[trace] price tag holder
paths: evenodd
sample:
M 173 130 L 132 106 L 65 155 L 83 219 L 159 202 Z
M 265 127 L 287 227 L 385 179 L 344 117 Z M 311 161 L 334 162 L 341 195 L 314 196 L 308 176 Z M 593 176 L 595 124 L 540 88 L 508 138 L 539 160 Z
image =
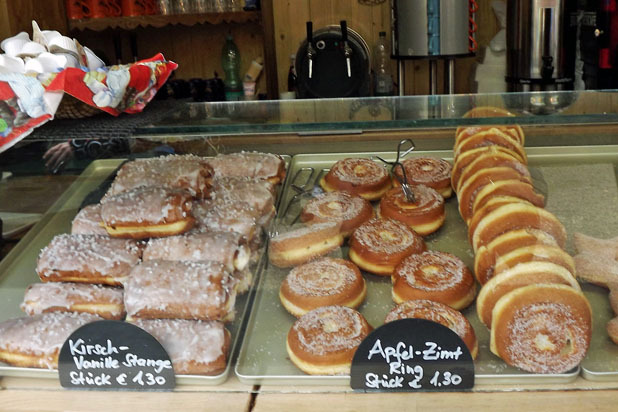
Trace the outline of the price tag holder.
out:
M 90 323 L 79 328 L 64 342 L 59 355 L 59 376 L 61 385 L 66 388 L 72 388 L 106 390 L 172 390 L 175 386 L 175 376 L 172 363 L 167 353 L 154 337 L 137 326 L 125 322 L 104 320 Z
M 458 391 L 470 389 L 474 386 L 474 364 L 468 348 L 457 334 L 443 325 L 423 319 L 402 319 L 385 324 L 371 332 L 360 344 L 354 356 L 351 368 L 351 387 L 356 390 L 405 392 L 418 391 Z

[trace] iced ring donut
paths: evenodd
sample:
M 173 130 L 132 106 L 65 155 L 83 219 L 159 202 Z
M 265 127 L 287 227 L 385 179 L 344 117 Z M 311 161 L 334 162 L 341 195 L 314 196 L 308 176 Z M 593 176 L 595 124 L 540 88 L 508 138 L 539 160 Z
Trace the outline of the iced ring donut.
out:
M 384 197 L 380 200 L 380 210 L 379 212 L 381 217 L 390 218 L 403 222 L 413 229 L 417 233 L 422 236 L 430 234 L 438 230 L 444 222 L 445 218 L 445 205 L 444 198 L 436 190 L 423 185 L 414 185 L 409 187 L 414 197 L 414 202 L 409 202 L 400 187 L 393 188 L 386 193 Z
M 450 163 L 443 159 L 428 157 L 419 157 L 417 158 L 412 158 L 402 161 L 408 184 L 413 185 L 424 185 L 432 188 L 438 191 L 445 199 L 452 195 L 452 189 L 450 183 L 452 167 Z M 393 179 L 396 184 L 403 180 L 403 173 L 401 168 L 395 167 L 393 171 L 397 179 Z
M 323 306 L 338 305 L 357 308 L 365 298 L 367 290 L 365 281 L 356 265 L 344 259 L 326 257 L 293 268 L 281 284 L 279 296 L 284 307 L 293 315 L 299 317 L 311 310 Z
M 532 373 L 563 373 L 577 366 L 584 358 L 590 345 L 591 335 L 591 307 L 584 295 L 570 286 L 541 284 L 522 287 L 514 290 L 503 296 L 496 304 L 492 313 L 492 319 L 490 348 L 493 353 L 500 357 L 508 364 Z
M 497 301 L 508 292 L 517 288 L 534 284 L 564 284 L 570 286 L 575 289 L 580 290 L 579 284 L 573 275 L 561 266 L 548 262 L 526 262 L 501 273 L 491 278 L 481 289 L 478 295 L 476 303 L 477 312 L 480 320 L 487 326 L 491 326 L 492 316 L 492 311 Z
M 384 167 L 369 159 L 361 158 L 348 158 L 337 161 L 329 171 L 320 181 L 320 186 L 325 190 L 330 192 L 335 190 L 344 191 L 360 196 L 370 201 L 379 199 L 391 186 L 391 181 L 388 172 Z
M 304 372 L 313 375 L 336 375 L 349 374 L 352 360 L 356 349 L 372 329 L 363 316 L 355 310 L 344 306 L 325 306 L 313 310 L 305 314 L 294 323 L 287 336 L 286 348 L 291 361 Z
M 350 239 L 349 246 L 349 258 L 362 269 L 374 274 L 388 276 L 392 274 L 395 268 L 403 258 L 414 253 L 420 253 L 427 249 L 423 240 L 418 234 L 401 222 L 391 219 L 372 219 L 355 230 Z
M 296 228 L 271 238 L 268 253 L 270 262 L 276 266 L 281 267 L 289 267 L 305 263 L 314 258 L 325 255 L 338 248 L 343 244 L 343 237 L 340 231 L 340 223 L 334 222 L 325 222 L 304 227 Z
M 300 217 L 301 221 L 310 224 L 325 222 L 337 222 L 341 223 L 341 232 L 346 237 L 350 235 L 356 228 L 366 221 L 372 218 L 374 213 L 371 203 L 367 200 L 361 197 L 342 191 L 334 191 L 321 194 L 312 199 L 303 207 Z
M 436 251 L 427 251 L 423 253 L 412 255 L 404 259 L 396 268 L 392 276 L 393 286 L 392 293 L 393 299 L 397 304 L 407 300 L 420 299 L 428 299 L 443 303 L 455 309 L 460 310 L 468 306 L 474 299 L 476 292 L 474 279 L 471 273 L 462 260 L 452 254 Z
M 385 323 L 401 319 L 423 319 L 432 321 L 440 324 L 454 331 L 463 341 L 470 352 L 472 358 L 476 358 L 478 351 L 478 343 L 475 332 L 470 323 L 462 313 L 442 303 L 430 300 L 419 299 L 405 301 L 394 308 L 388 313 L 385 319 Z

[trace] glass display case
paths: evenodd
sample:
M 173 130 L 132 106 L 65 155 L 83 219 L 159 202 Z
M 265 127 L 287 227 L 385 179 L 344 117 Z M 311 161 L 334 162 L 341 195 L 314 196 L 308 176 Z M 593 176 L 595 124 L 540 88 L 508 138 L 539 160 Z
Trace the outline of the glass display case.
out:
M 23 140 L 20 144 L 1 155 L 3 179 L 0 183 L 0 215 L 5 223 L 3 257 L 0 263 L 1 321 L 24 315 L 19 308 L 28 284 L 39 282 L 36 270 L 38 253 L 57 235 L 70 232 L 73 218 L 84 205 L 99 203 L 124 161 L 175 153 L 210 157 L 248 150 L 281 155 L 286 167 L 286 177 L 276 188 L 277 215 L 264 228 L 264 240 L 251 265 L 254 276 L 252 287 L 235 301 L 236 318 L 227 325 L 232 337 L 226 369 L 215 376 L 179 375 L 176 388 L 222 396 L 257 393 L 257 405 L 291 405 L 290 400 L 279 397 L 286 393 L 303 393 L 295 401 L 320 402 L 320 396 L 352 393 L 348 374 L 334 376 L 306 374 L 294 365 L 286 350 L 286 335 L 296 320 L 280 303 L 279 287 L 291 269 L 274 266 L 268 259 L 268 238 L 303 225 L 300 212 L 311 199 L 323 192 L 321 181 L 335 163 L 347 158 L 370 159 L 386 167 L 398 158 L 398 147 L 402 141 L 409 150 L 404 159 L 428 157 L 443 159 L 452 165 L 463 152 L 455 146 L 457 134 L 466 128 L 478 134 L 492 129 L 517 129 L 525 150 L 519 158 L 529 171 L 526 178 L 543 201 L 544 208 L 562 223 L 567 234 L 562 249 L 575 258 L 597 240 L 608 240 L 597 261 L 610 279 L 618 274 L 618 243 L 618 90 L 473 95 L 165 104 L 150 121 L 135 128 L 125 139 L 124 149 L 101 157 L 84 154 L 69 159 L 65 168 L 52 173 L 45 170 L 41 154 L 49 147 L 66 141 L 66 135 L 51 134 L 54 122 Z M 558 372 L 536 373 L 508 365 L 490 350 L 490 329 L 478 318 L 476 301 L 461 310 L 475 331 L 478 342 L 473 392 L 481 398 L 486 392 L 504 392 L 505 402 L 517 402 L 516 390 L 522 398 L 537 391 L 618 390 L 618 346 L 610 340 L 605 325 L 615 316 L 608 295 L 609 281 L 578 277 L 581 291 L 591 306 L 592 326 L 590 343 L 585 357 L 576 367 Z M 423 237 L 427 249 L 454 254 L 471 270 L 475 268 L 475 253 L 466 221 L 461 217 L 457 193 L 444 200 L 446 218 L 440 229 Z M 374 328 L 381 326 L 387 313 L 394 307 L 391 278 L 363 272 L 368 294 L 358 310 Z M 22 387 L 25 382 L 57 382 L 57 371 L 20 367 L 0 364 L 4 387 Z M 348 240 L 329 253 L 329 257 L 348 258 Z M 474 149 L 501 144 L 485 138 Z M 105 136 L 89 139 L 104 144 Z M 571 262 L 589 268 L 577 258 Z M 73 120 L 81 125 L 90 119 Z M 379 213 L 379 200 L 372 203 Z M 483 287 L 476 281 L 477 292 Z

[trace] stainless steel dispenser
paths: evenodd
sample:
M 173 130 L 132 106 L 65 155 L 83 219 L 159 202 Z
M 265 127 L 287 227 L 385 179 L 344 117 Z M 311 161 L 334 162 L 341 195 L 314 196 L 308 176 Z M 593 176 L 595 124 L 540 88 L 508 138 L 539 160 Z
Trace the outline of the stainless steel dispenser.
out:
M 574 82 L 575 58 L 576 22 L 572 21 L 573 1 L 565 0 L 507 0 L 507 81 L 510 91 L 518 92 L 537 91 L 571 90 Z

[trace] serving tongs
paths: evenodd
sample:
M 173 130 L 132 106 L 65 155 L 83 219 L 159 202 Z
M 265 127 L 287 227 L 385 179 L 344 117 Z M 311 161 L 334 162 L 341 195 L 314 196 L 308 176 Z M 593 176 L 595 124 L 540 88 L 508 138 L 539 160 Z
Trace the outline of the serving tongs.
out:
M 413 193 L 409 186 L 407 177 L 405 169 L 400 160 L 406 156 L 414 150 L 415 146 L 414 142 L 410 139 L 404 139 L 399 142 L 397 149 L 397 153 L 396 160 L 392 162 L 387 161 L 379 156 L 374 156 L 381 161 L 386 164 L 391 165 L 391 172 L 399 182 L 401 185 L 402 190 L 407 201 L 411 203 L 415 203 L 415 198 Z M 396 166 L 400 168 L 402 172 L 402 179 L 396 174 L 394 173 Z M 407 142 L 411 146 L 402 153 L 402 149 Z

